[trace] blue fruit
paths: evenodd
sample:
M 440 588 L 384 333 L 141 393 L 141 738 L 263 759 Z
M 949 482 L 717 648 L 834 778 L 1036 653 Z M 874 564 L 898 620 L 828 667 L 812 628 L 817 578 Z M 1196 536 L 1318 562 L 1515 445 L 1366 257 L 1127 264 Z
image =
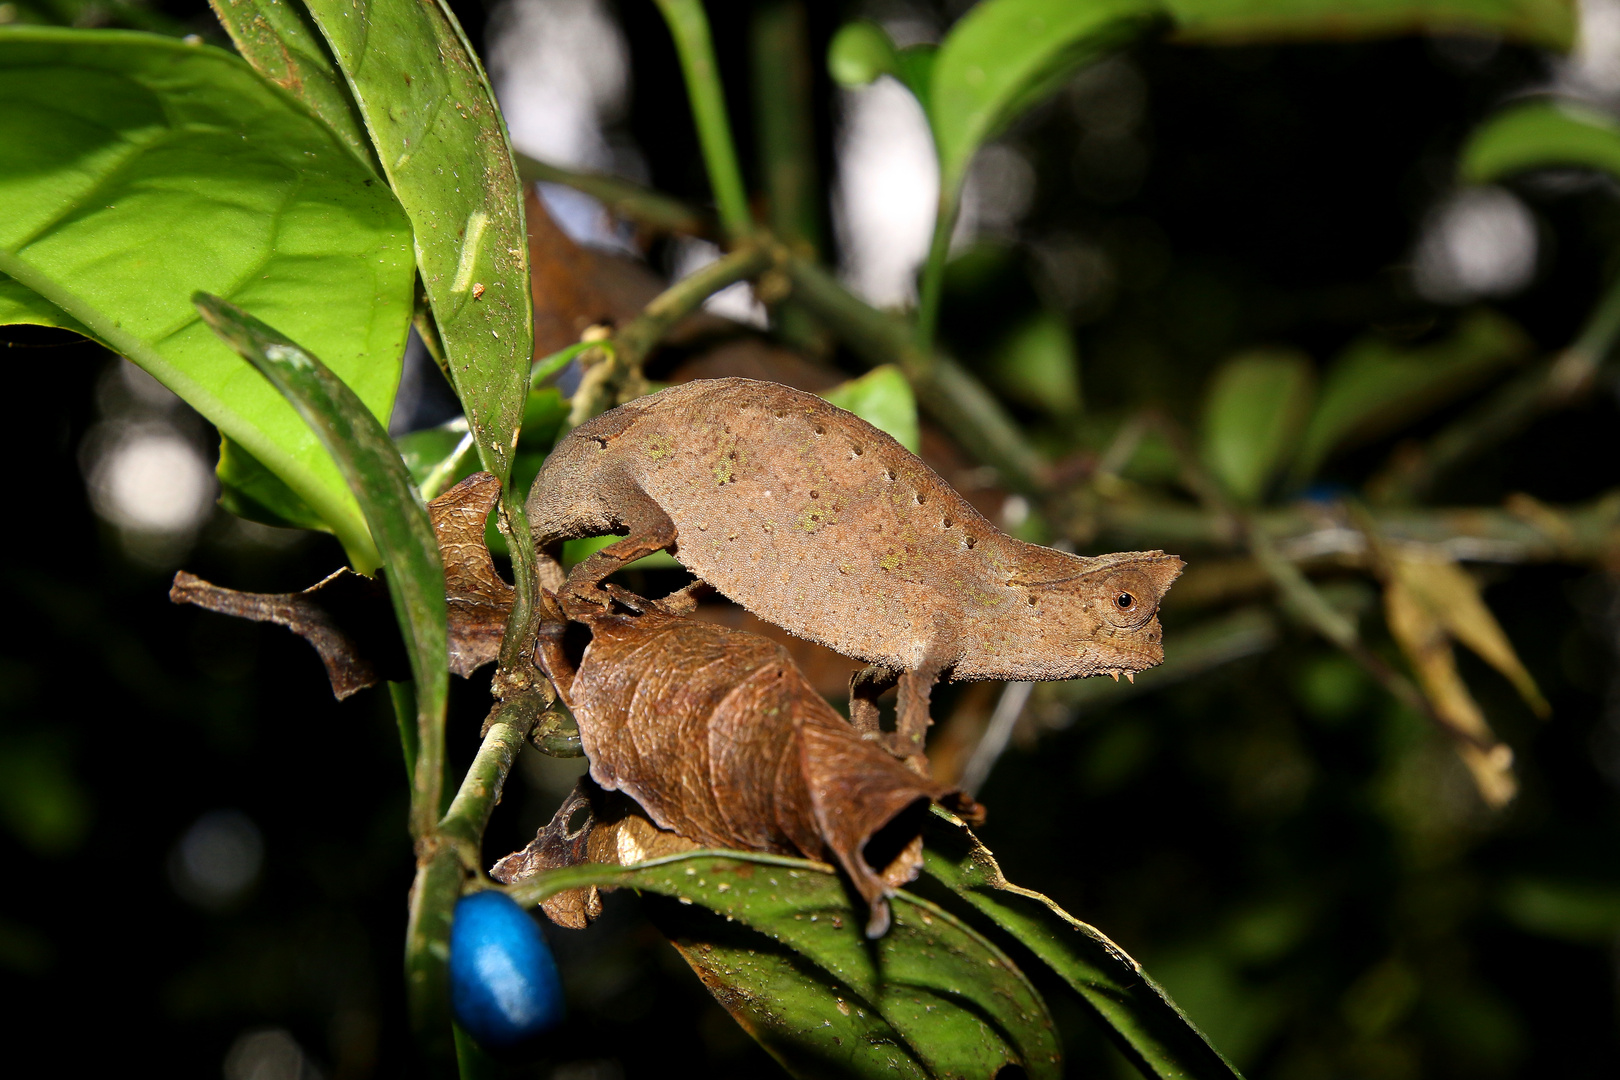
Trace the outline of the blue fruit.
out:
M 456 1020 L 475 1041 L 489 1049 L 504 1049 L 520 1045 L 559 1023 L 564 1013 L 563 994 L 555 962 L 536 922 L 503 892 L 483 891 L 463 897 L 456 904 L 450 938 L 451 1007 Z

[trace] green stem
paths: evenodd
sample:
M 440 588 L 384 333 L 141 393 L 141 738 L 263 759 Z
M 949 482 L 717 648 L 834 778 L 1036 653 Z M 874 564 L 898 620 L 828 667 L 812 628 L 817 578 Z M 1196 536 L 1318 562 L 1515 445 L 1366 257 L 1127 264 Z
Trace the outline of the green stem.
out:
M 926 353 L 934 348 L 945 273 L 951 240 L 959 207 L 959 199 L 954 191 L 948 198 L 942 187 L 940 205 L 928 255 L 921 275 L 919 287 L 919 304 L 916 323 L 916 336 L 919 349 Z M 942 186 L 946 178 L 942 177 Z
M 444 492 L 450 485 L 450 480 L 465 462 L 474 447 L 473 435 L 469 431 L 463 437 L 451 453 L 437 465 L 433 469 L 424 479 L 420 487 L 420 492 L 424 502 L 430 502 Z
M 752 277 L 771 266 L 771 258 L 765 248 L 749 243 L 675 283 L 651 301 L 643 311 L 600 348 L 600 358 L 586 368 L 580 385 L 573 398 L 567 425 L 570 429 L 617 403 L 623 390 L 639 382 L 642 362 L 673 325 L 697 309 L 711 295 L 735 283 Z
M 470 873 L 480 873 L 482 838 L 495 805 L 499 802 L 504 785 L 512 766 L 534 727 L 539 713 L 550 704 L 549 694 L 531 693 L 501 702 L 493 711 L 481 746 L 448 810 L 437 826 L 440 837 L 456 849 L 463 867 Z
M 710 237 L 717 236 L 717 225 L 710 216 L 678 199 L 613 176 L 567 170 L 520 154 L 514 154 L 520 177 L 527 182 L 543 182 L 560 184 L 593 196 L 614 214 L 656 231 Z
M 708 21 L 700 0 L 655 0 L 669 27 L 678 52 L 705 163 L 721 221 L 729 238 L 736 243 L 753 232 L 753 221 L 732 136 Z
M 803 0 L 768 0 L 755 9 L 751 25 L 752 79 L 760 165 L 768 200 L 770 226 L 775 236 L 803 257 L 814 260 L 820 247 L 821 219 L 812 99 L 813 79 L 809 54 L 807 19 Z
M 438 1066 L 436 1072 L 447 1071 L 454 1059 L 450 1021 L 448 964 L 450 932 L 454 909 L 462 887 L 462 869 L 455 850 L 445 845 L 426 849 L 419 858 L 410 898 L 405 956 L 405 972 L 409 1015 L 415 1035 L 426 1056 Z

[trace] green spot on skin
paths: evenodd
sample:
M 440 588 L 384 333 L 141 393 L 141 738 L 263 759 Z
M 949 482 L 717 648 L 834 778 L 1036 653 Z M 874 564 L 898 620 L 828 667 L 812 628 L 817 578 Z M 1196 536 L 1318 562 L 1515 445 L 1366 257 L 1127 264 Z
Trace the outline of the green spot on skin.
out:
M 672 437 L 666 434 L 659 434 L 650 439 L 647 445 L 648 456 L 656 461 L 674 454 L 674 446 Z
M 881 559 L 879 565 L 886 570 L 894 570 L 898 568 L 901 562 L 901 556 L 897 553 L 892 553 Z

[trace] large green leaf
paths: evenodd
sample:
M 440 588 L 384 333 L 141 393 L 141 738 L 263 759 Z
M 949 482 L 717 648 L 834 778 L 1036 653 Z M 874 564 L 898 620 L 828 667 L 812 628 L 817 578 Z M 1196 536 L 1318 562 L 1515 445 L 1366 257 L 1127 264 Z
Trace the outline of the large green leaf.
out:
M 1567 49 L 1572 45 L 1576 27 L 1574 5 L 1568 0 L 1165 0 L 1176 20 L 1176 38 L 1181 41 L 1212 44 L 1274 41 L 1356 40 L 1400 34 L 1472 32 L 1503 36 L 1548 48 Z
M 1463 150 L 1459 166 L 1459 177 L 1466 183 L 1489 183 L 1519 172 L 1545 168 L 1590 168 L 1620 177 L 1620 124 L 1607 114 L 1569 103 L 1537 101 L 1515 105 L 1488 119 L 1473 132 Z
M 444 574 L 439 547 L 425 507 L 391 438 L 362 401 L 319 359 L 271 327 L 233 305 L 199 291 L 193 299 L 206 324 L 291 404 L 331 457 L 359 503 L 386 567 L 388 589 L 403 636 L 415 683 L 419 725 L 418 772 L 432 770 L 435 795 L 427 812 L 436 820 L 442 756 L 442 728 L 448 684 L 447 611 Z
M 396 389 L 412 305 L 413 268 L 409 222 L 389 191 L 324 124 L 238 59 L 221 50 L 138 33 L 18 28 L 0 30 L 0 259 L 0 271 L 11 278 L 0 311 L 16 321 L 41 321 L 39 303 L 64 312 L 92 334 L 157 377 L 271 470 L 332 526 L 361 570 L 375 568 L 377 556 L 357 504 L 320 442 L 274 389 L 249 370 L 202 325 L 187 299 L 197 288 L 215 292 L 281 324 L 322 355 L 375 415 L 387 417 Z
M 1309 358 L 1296 352 L 1263 351 L 1242 354 L 1227 361 L 1214 377 L 1204 403 L 1202 456 L 1207 466 L 1237 500 L 1247 503 L 1258 501 L 1281 468 L 1299 436 L 1311 404 L 1313 376 Z
M 1292 479 L 1298 484 L 1308 479 L 1329 453 L 1341 447 L 1387 435 L 1438 406 L 1475 387 L 1505 367 L 1527 357 L 1533 345 L 1515 323 L 1486 309 L 1467 314 L 1449 336 L 1429 344 L 1413 347 L 1395 345 L 1380 337 L 1370 336 L 1350 345 L 1329 370 L 1293 463 Z
M 262 75 L 305 103 L 367 164 L 378 169 L 378 162 L 357 109 L 322 37 L 299 0 L 210 0 L 210 5 L 243 57 Z
M 1025 947 L 1075 991 L 1112 1034 L 1121 1050 L 1147 1075 L 1165 1080 L 1232 1080 L 1239 1075 L 1132 958 L 1098 930 L 1078 920 L 1043 895 L 1007 883 L 993 857 L 958 819 L 937 808 L 925 836 L 924 874 L 963 899 Z
M 933 66 L 928 109 L 941 167 L 941 197 L 951 203 L 977 148 L 1080 65 L 1106 51 L 1126 43 L 1162 17 L 1164 6 L 1153 0 L 982 0 L 952 27 L 941 46 Z
M 509 890 L 519 903 L 534 904 L 556 892 L 589 884 L 632 887 L 703 907 L 791 951 L 756 964 L 742 963 L 734 951 L 720 958 L 736 982 L 711 987 L 729 1008 L 744 997 L 767 998 L 757 1007 L 736 1009 L 746 1026 L 770 1026 L 769 1048 L 807 1039 L 819 1061 L 836 1063 L 836 1068 L 807 1068 L 802 1075 L 905 1076 L 906 1059 L 844 1038 L 859 1029 L 883 1031 L 860 1014 L 848 1031 L 823 1012 L 829 993 L 853 1012 L 873 1011 L 931 1077 L 991 1077 L 1005 1064 L 1020 1064 L 1031 1078 L 1059 1075 L 1058 1047 L 1044 1003 L 1012 961 L 985 937 L 939 906 L 903 891 L 894 897 L 892 929 L 874 942 L 863 937 L 864 918 L 838 876 L 820 864 L 780 857 L 737 853 L 696 852 L 625 867 L 589 865 L 546 872 Z M 722 941 L 729 951 L 748 945 Z
M 486 470 L 506 479 L 524 407 L 532 348 L 532 314 L 522 190 L 503 123 L 484 72 L 447 6 L 438 0 L 309 0 L 307 7 L 343 73 L 388 179 L 415 226 L 417 262 L 446 356 L 449 375 L 463 407 Z

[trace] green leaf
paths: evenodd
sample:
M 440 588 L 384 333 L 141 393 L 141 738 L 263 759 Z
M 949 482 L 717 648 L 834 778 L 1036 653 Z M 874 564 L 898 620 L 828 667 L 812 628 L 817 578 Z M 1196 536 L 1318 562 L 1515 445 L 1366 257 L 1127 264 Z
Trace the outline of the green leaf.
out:
M 431 773 L 432 796 L 426 809 L 430 823 L 438 817 L 438 792 L 442 779 L 442 728 L 448 684 L 447 617 L 444 574 L 438 545 L 426 509 L 385 429 L 362 401 L 320 360 L 266 324 L 221 299 L 199 292 L 192 299 L 208 326 L 245 359 L 295 408 L 331 456 L 358 502 L 387 569 L 388 590 L 406 645 L 416 689 L 419 728 L 418 789 L 423 789 L 422 773 Z
M 56 306 L 9 277 L 0 273 L 0 325 L 35 325 L 68 329 L 87 336 L 91 336 L 84 326 Z
M 1058 417 L 1072 416 L 1080 411 L 1082 405 L 1078 350 L 1067 321 L 1054 312 L 1043 310 L 1015 324 L 994 348 L 986 375 L 993 386 L 1009 399 Z
M 841 86 L 851 88 L 867 85 L 882 75 L 896 73 L 899 64 L 898 51 L 887 33 L 873 21 L 863 19 L 846 24 L 835 34 L 828 47 L 828 69 L 833 80 Z
M 951 206 L 975 151 L 1021 112 L 1038 101 L 1080 65 L 1131 40 L 1160 19 L 1164 8 L 1152 0 L 982 0 L 952 27 L 939 50 L 932 72 L 929 114 L 941 167 L 942 200 Z
M 1473 184 L 1490 183 L 1519 172 L 1548 168 L 1590 168 L 1620 178 L 1620 124 L 1605 113 L 1568 103 L 1539 100 L 1514 106 L 1490 118 L 1473 132 L 1463 150 L 1458 170 L 1461 181 Z
M 0 272 L 78 321 L 87 332 L 149 371 L 278 476 L 331 526 L 360 570 L 374 569 L 377 555 L 354 497 L 317 439 L 275 390 L 248 371 L 199 321 L 187 298 L 198 288 L 214 291 L 277 321 L 319 352 L 376 416 L 388 416 L 398 381 L 414 291 L 410 225 L 394 197 L 326 126 L 238 59 L 220 50 L 138 33 L 16 28 L 0 30 L 0 220 Z
M 864 912 L 857 911 L 839 877 L 820 864 L 782 857 L 736 853 L 694 852 L 628 867 L 588 865 L 547 872 L 510 889 L 515 901 L 531 905 L 561 890 L 588 885 L 632 887 L 702 907 L 770 939 L 748 947 L 776 952 L 776 959 L 758 966 L 735 963 L 736 982 L 713 988 L 722 1003 L 737 1010 L 746 1026 L 769 1027 L 768 1046 L 805 1039 L 822 1059 L 831 1058 L 844 1072 L 807 1068 L 802 1075 L 892 1076 L 889 1054 L 847 1041 L 823 1011 L 829 990 L 852 1010 L 872 1011 L 896 1034 L 930 1076 L 993 1076 L 1004 1063 L 1020 1064 L 1031 1078 L 1059 1075 L 1058 1045 L 1043 1001 L 1012 961 L 985 937 L 939 906 L 902 890 L 892 901 L 894 920 L 889 933 L 872 942 L 863 937 Z M 742 1007 L 741 998 L 761 998 L 759 1006 Z M 789 978 L 787 966 L 798 965 L 799 980 Z M 782 997 L 766 997 L 767 985 L 782 991 Z M 784 959 L 769 942 L 794 954 Z M 729 940 L 721 945 L 734 951 L 740 944 Z
M 820 395 L 829 402 L 852 413 L 889 434 L 910 451 L 916 454 L 920 447 L 919 423 L 916 400 L 910 384 L 895 365 L 881 365 L 864 375 L 834 387 Z
M 1171 1080 L 1231 1080 L 1239 1075 L 1136 962 L 1097 929 L 1077 920 L 1045 896 L 1007 883 L 992 855 L 957 818 L 936 808 L 925 834 L 923 873 L 960 897 L 1020 943 L 1074 990 L 1107 1028 L 1124 1054 L 1146 1075 Z
M 417 262 L 445 352 L 449 375 L 465 412 L 485 469 L 506 479 L 522 414 L 532 350 L 532 314 L 522 190 L 503 123 L 482 67 L 443 0 L 307 0 L 308 11 L 329 46 L 363 118 L 386 176 L 415 227 Z
M 361 160 L 380 175 L 381 169 L 357 108 L 323 38 L 299 0 L 210 0 L 210 6 L 242 56 L 263 76 L 300 100 L 339 136 Z
M 220 484 L 219 505 L 237 516 L 267 525 L 331 532 L 330 527 L 290 488 L 238 444 L 227 436 L 222 436 L 216 474 Z
M 1295 460 L 1291 478 L 1297 484 L 1309 479 L 1332 451 L 1384 436 L 1484 382 L 1494 374 L 1528 356 L 1533 344 L 1513 322 L 1489 310 L 1469 312 L 1447 338 L 1417 347 L 1397 346 L 1380 337 L 1367 337 L 1349 346 L 1328 371 Z
M 1283 466 L 1298 439 L 1310 408 L 1313 391 L 1313 372 L 1309 357 L 1294 351 L 1255 351 L 1230 358 L 1217 372 L 1205 397 L 1202 454 L 1205 463 L 1238 502 L 1257 503 Z
M 1576 27 L 1574 4 L 1565 0 L 1318 0 L 1166 0 L 1176 20 L 1175 40 L 1189 43 L 1226 44 L 1279 41 L 1352 40 L 1416 33 L 1486 33 L 1564 51 L 1572 46 Z
M 705 985 L 725 995 L 725 1005 L 742 1026 L 791 1074 L 800 1077 L 887 1077 L 925 1079 L 931 1075 L 899 1034 L 871 1003 L 786 946 L 702 908 L 661 897 L 647 906 L 653 921 L 697 972 Z

